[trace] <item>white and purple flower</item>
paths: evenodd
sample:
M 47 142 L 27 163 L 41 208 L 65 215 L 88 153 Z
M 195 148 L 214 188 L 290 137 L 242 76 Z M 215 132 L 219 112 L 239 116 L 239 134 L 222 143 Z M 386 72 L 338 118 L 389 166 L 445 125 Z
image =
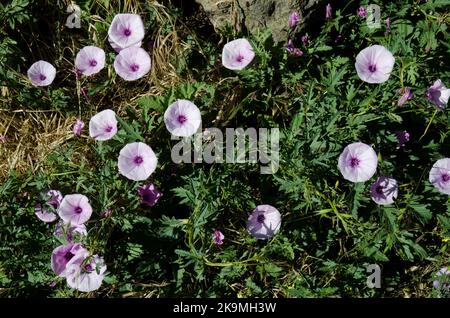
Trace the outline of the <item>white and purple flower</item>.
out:
M 358 75 L 360 79 L 368 83 L 382 83 L 388 80 L 393 69 L 395 63 L 395 59 L 391 52 L 383 46 L 379 45 L 373 45 L 364 49 L 357 55 L 356 60 L 355 67 Z
M 241 38 L 229 42 L 223 47 L 222 56 L 222 63 L 225 68 L 232 70 L 241 70 L 248 66 L 252 61 L 254 59 L 255 55 L 253 48 L 247 39 Z
M 120 174 L 131 180 L 136 181 L 141 181 L 146 179 L 155 171 L 157 164 L 157 158 L 151 147 L 141 142 L 135 142 L 128 144 L 122 148 L 119 154 L 118 161 L 118 167 Z
M 450 195 L 450 158 L 442 158 L 444 159 L 437 160 L 430 171 L 429 176 L 429 180 L 439 192 Z
M 368 145 L 361 142 L 356 142 L 345 147 L 345 148 L 339 157 L 338 164 L 338 168 L 345 179 L 354 182 L 364 182 L 370 179 L 376 172 L 378 161 L 377 155 L 371 146 Z
M 376 203 L 380 205 L 387 205 L 392 204 L 398 195 L 398 187 L 397 182 L 395 179 L 382 176 L 379 176 L 375 183 L 371 185 L 370 190 L 372 200 Z
M 254 237 L 258 239 L 264 240 L 269 238 L 276 234 L 279 230 L 281 225 L 281 216 L 278 210 L 272 206 L 268 205 L 258 205 L 253 211 L 249 217 L 247 223 L 247 231 Z
M 447 104 L 450 96 L 450 88 L 446 88 L 440 79 L 439 79 L 434 82 L 432 86 L 427 89 L 426 95 L 429 101 L 436 105 L 437 107 L 441 109 L 445 108 L 446 104 Z
M 40 60 L 31 65 L 27 72 L 28 77 L 31 82 L 34 86 L 46 86 L 50 85 L 53 81 L 56 75 L 56 70 L 54 66 L 46 61 Z

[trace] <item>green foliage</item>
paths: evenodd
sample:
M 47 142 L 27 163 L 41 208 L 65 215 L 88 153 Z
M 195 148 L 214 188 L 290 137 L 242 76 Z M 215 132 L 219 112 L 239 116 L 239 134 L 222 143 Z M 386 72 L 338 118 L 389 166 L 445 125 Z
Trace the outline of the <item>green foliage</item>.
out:
M 41 170 L 22 173 L 10 171 L 7 179 L 0 184 L 0 238 L 2 242 L 0 262 L 0 296 L 84 297 L 66 286 L 64 280 L 56 277 L 50 267 L 50 253 L 61 242 L 53 236 L 54 224 L 44 224 L 35 217 L 34 209 L 40 193 L 48 189 L 59 189 L 63 194 L 82 193 L 89 198 L 94 212 L 87 226 L 89 234 L 82 242 L 91 251 L 104 256 L 109 271 L 98 294 L 107 297 L 137 296 L 198 297 L 372 297 L 382 296 L 447 297 L 446 293 L 432 289 L 433 274 L 449 262 L 450 226 L 450 198 L 435 190 L 428 180 L 428 171 L 437 159 L 449 156 L 448 108 L 436 111 L 423 94 L 438 77 L 449 86 L 448 57 L 450 52 L 446 1 L 376 1 L 382 9 L 382 28 L 370 29 L 356 13 L 356 4 L 339 5 L 332 20 L 318 21 L 317 26 L 289 34 L 304 54 L 297 58 L 284 50 L 285 43 L 274 43 L 269 29 L 253 34 L 236 34 L 230 25 L 212 39 L 185 27 L 181 10 L 173 7 L 165 8 L 170 20 L 151 2 L 142 3 L 137 9 L 144 18 L 148 39 L 169 39 L 173 31 L 182 39 L 183 56 L 169 56 L 166 61 L 179 78 L 171 83 L 167 77 L 126 83 L 118 78 L 111 67 L 92 78 L 75 80 L 70 52 L 89 44 L 104 47 L 109 65 L 115 58 L 107 43 L 107 27 L 115 12 L 123 10 L 120 1 L 85 1 L 80 5 L 84 11 L 82 29 L 69 35 L 57 27 L 66 16 L 62 1 L 47 8 L 59 18 L 47 25 L 55 32 L 48 34 L 32 26 L 35 1 L 15 0 L 0 6 L 0 82 L 10 90 L 6 109 L 50 110 L 81 117 L 87 123 L 91 115 L 101 109 L 110 108 L 118 112 L 119 130 L 112 140 L 100 143 L 88 138 L 72 138 L 55 148 L 47 157 Z M 257 164 L 173 164 L 170 151 L 177 141 L 172 140 L 164 125 L 163 115 L 167 107 L 177 99 L 190 99 L 201 109 L 203 128 L 280 128 L 280 168 L 274 175 L 261 175 Z M 393 205 L 378 206 L 370 198 L 370 182 L 354 184 L 343 179 L 337 168 L 337 158 L 346 145 L 359 140 L 373 146 L 379 157 L 378 175 L 394 176 L 400 185 L 398 198 Z M 363 84 L 354 71 L 354 58 L 361 49 L 372 44 L 383 44 L 395 54 L 396 64 L 389 81 L 379 85 Z M 136 141 L 147 142 L 158 156 L 158 168 L 146 182 L 133 182 L 118 174 L 117 156 L 124 144 Z M 270 204 L 278 208 L 282 216 L 281 231 L 268 241 L 257 241 L 246 232 L 247 215 L 259 204 Z M 257 56 L 247 69 L 237 72 L 226 69 L 219 64 L 222 43 L 240 36 L 248 37 Z M 60 78 L 47 88 L 33 88 L 22 76 L 37 57 L 54 61 Z M 164 193 L 154 207 L 141 206 L 137 188 L 151 181 Z M 370 289 L 366 284 L 368 265 L 377 263 L 382 267 L 382 289 Z M 397 107 L 401 87 L 411 87 L 415 97 L 401 107 Z M 394 133 L 398 130 L 408 130 L 412 139 L 399 149 Z M 226 235 L 222 246 L 215 245 L 211 236 L 216 228 Z M 32 39 L 27 43 L 12 30 L 23 26 L 23 37 Z M 391 31 L 387 32 L 384 22 L 389 16 L 392 22 Z M 309 44 L 301 45 L 301 37 L 309 34 Z M 36 44 L 46 42 L 48 49 L 39 51 Z M 101 212 L 112 208 L 112 216 L 105 217 Z M 80 87 L 86 87 L 88 100 L 81 94 Z M 150 54 L 161 54 L 156 46 Z M 160 59 L 152 59 L 154 69 Z

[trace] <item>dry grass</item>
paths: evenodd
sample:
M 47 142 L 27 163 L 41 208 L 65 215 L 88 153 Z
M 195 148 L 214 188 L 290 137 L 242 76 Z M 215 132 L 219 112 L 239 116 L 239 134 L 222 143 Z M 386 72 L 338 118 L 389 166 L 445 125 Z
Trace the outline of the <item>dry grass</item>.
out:
M 182 80 L 177 73 L 175 61 L 188 48 L 181 41 L 176 28 L 174 18 L 169 14 L 168 9 L 157 1 L 147 1 L 146 4 L 154 9 L 159 28 L 155 30 L 150 30 L 154 44 L 150 53 L 152 61 L 152 67 L 150 75 L 135 83 L 132 89 L 124 87 L 122 79 L 116 77 L 116 82 L 110 89 L 95 96 L 92 103 L 80 107 L 80 94 L 78 93 L 78 100 L 73 100 L 74 112 L 69 115 L 62 112 L 27 109 L 25 105 L 18 105 L 14 100 L 15 92 L 11 91 L 6 87 L 2 87 L 1 91 L 0 122 L 0 134 L 6 137 L 6 141 L 0 143 L 0 182 L 4 181 L 11 170 L 19 172 L 30 171 L 42 171 L 47 157 L 55 148 L 74 137 L 72 130 L 72 126 L 75 121 L 75 113 L 79 113 L 78 108 L 82 113 L 82 117 L 85 121 L 100 108 L 112 108 L 119 114 L 123 114 L 124 107 L 135 106 L 135 100 L 142 96 L 154 96 L 161 95 L 170 87 L 178 85 Z M 144 11 L 142 1 L 126 0 L 120 1 L 121 12 L 131 12 L 140 13 Z M 88 29 L 95 39 L 105 47 L 109 45 L 107 39 L 98 39 L 94 23 L 106 23 L 105 18 L 98 15 L 91 15 Z M 111 12 L 113 4 L 105 5 L 105 2 L 97 1 L 100 11 Z M 106 71 L 109 78 L 115 76 L 113 68 L 110 65 Z M 72 67 L 73 61 L 66 60 L 63 64 L 68 67 Z M 66 47 L 69 51 L 75 51 L 75 43 L 71 43 L 72 48 Z M 171 28 L 171 33 L 163 30 L 168 24 Z M 22 73 L 17 76 L 23 75 L 23 80 L 28 81 Z M 69 56 L 75 56 L 74 52 L 70 52 Z M 13 111 L 9 109 L 18 109 Z
M 0 182 L 5 179 L 11 170 L 22 172 L 29 170 L 35 172 L 40 170 L 48 155 L 57 147 L 73 137 L 73 134 L 71 129 L 74 122 L 74 117 L 68 117 L 56 112 L 43 112 L 20 110 L 12 111 L 0 110 L 0 134 L 4 135 L 6 139 L 0 146 Z

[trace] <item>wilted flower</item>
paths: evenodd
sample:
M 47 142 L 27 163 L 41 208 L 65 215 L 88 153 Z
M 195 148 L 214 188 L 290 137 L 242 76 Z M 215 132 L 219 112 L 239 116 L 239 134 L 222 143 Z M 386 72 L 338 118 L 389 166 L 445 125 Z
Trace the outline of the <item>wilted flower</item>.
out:
M 328 3 L 326 7 L 326 19 L 328 19 L 332 18 L 332 8 L 330 4 Z
M 117 122 L 116 115 L 114 111 L 109 109 L 106 109 L 93 116 L 90 120 L 89 125 L 89 131 L 90 137 L 94 138 L 95 140 L 102 141 L 108 140 L 114 137 L 117 132 Z
M 2 143 L 6 141 L 6 136 L 2 134 L 0 134 L 0 143 Z
M 295 56 L 299 56 L 303 55 L 303 53 L 300 49 L 295 47 L 291 39 L 289 39 L 287 45 L 286 44 L 285 48 L 290 54 Z
M 154 206 L 159 199 L 162 195 L 162 194 L 157 187 L 153 184 L 147 184 L 149 185 L 142 186 L 138 188 L 138 192 L 141 198 L 141 204 L 146 205 L 151 207 Z
M 119 154 L 118 161 L 118 167 L 120 174 L 124 175 L 128 179 L 136 181 L 141 181 L 146 179 L 155 171 L 157 164 L 157 158 L 151 147 L 141 142 L 136 142 L 128 144 L 122 148 Z
M 303 45 L 306 46 L 309 44 L 309 39 L 307 34 L 303 36 L 302 35 L 301 40 Z
M 43 194 L 44 203 L 40 202 L 36 204 L 35 209 L 35 213 L 38 218 L 46 223 L 50 223 L 56 220 L 58 217 L 56 213 L 57 209 L 58 209 L 63 198 L 61 192 L 57 190 L 49 190 Z
M 247 223 L 247 229 L 249 233 L 253 236 L 258 239 L 267 239 L 273 236 L 279 231 L 281 223 L 281 216 L 278 210 L 272 206 L 268 205 L 259 205 L 254 209 L 252 213 L 249 217 Z
M 46 86 L 50 85 L 53 81 L 56 75 L 56 70 L 54 66 L 46 61 L 40 60 L 31 65 L 27 72 L 29 79 L 34 86 Z
M 300 16 L 298 12 L 295 11 L 291 13 L 288 20 L 288 24 L 290 28 L 295 28 L 295 26 L 299 23 L 300 19 Z
M 103 258 L 96 255 L 86 257 L 85 255 L 81 255 L 74 258 L 67 266 L 66 272 L 67 271 L 66 277 L 67 283 L 70 287 L 82 292 L 90 292 L 98 289 L 101 285 L 103 281 L 105 274 L 107 268 L 104 262 Z
M 218 230 L 214 230 L 214 232 L 212 236 L 213 236 L 213 240 L 216 245 L 222 245 L 223 243 L 224 236 L 222 232 Z
M 364 182 L 370 179 L 375 174 L 378 162 L 377 155 L 371 146 L 368 145 L 361 142 L 358 142 L 347 145 L 339 157 L 338 164 L 338 168 L 345 179 L 354 182 Z
M 383 46 L 379 45 L 373 45 L 362 50 L 357 56 L 355 65 L 357 73 L 360 79 L 368 83 L 382 83 L 388 80 L 393 68 L 395 63 L 395 59 L 390 51 Z
M 84 128 L 85 124 L 84 123 L 81 119 L 77 118 L 75 123 L 73 127 L 73 132 L 76 136 L 80 136 L 83 128 Z
M 440 79 L 437 79 L 431 87 L 429 87 L 426 93 L 426 95 L 429 101 L 435 104 L 438 108 L 442 109 L 445 108 L 445 107 L 448 102 L 450 95 L 450 90 L 445 87 Z
M 398 143 L 397 148 L 399 148 L 403 147 L 405 143 L 409 141 L 410 137 L 410 134 L 406 131 L 396 131 L 395 133 Z
M 255 56 L 255 54 L 251 45 L 248 40 L 244 38 L 240 38 L 229 42 L 223 47 L 222 56 L 222 62 L 223 66 L 231 70 L 240 70 L 244 69 L 248 65 L 249 65 Z
M 58 213 L 61 219 L 66 223 L 70 223 L 71 226 L 76 225 L 80 225 L 84 223 L 90 219 L 92 212 L 92 208 L 87 197 L 81 194 L 71 194 L 69 195 L 65 195 L 62 201 L 58 210 Z
M 56 248 L 52 251 L 51 260 L 51 268 L 57 275 L 61 277 L 65 277 L 67 273 L 66 268 L 69 262 L 73 260 L 74 257 L 78 257 L 82 256 L 86 257 L 88 254 L 87 250 L 79 243 L 75 244 L 71 243 L 67 245 L 62 245 Z
M 89 104 L 89 97 L 87 93 L 88 91 L 87 87 L 82 87 L 81 86 L 80 91 L 85 99 L 87 104 L 88 102 Z
M 143 49 L 139 47 L 129 47 L 120 51 L 120 52 L 116 57 L 114 63 L 114 67 L 118 75 L 127 81 L 133 81 L 141 78 L 149 72 L 151 68 L 151 60 L 149 54 Z
M 55 228 L 54 235 L 54 236 L 61 239 L 67 239 L 68 242 L 72 242 L 74 238 L 75 235 L 82 236 L 87 236 L 87 230 L 85 225 L 84 224 L 78 225 L 72 225 L 66 224 L 62 221 L 59 221 Z
M 190 101 L 186 100 L 177 100 L 169 106 L 166 110 L 164 114 L 164 120 L 166 127 L 171 134 L 175 136 L 186 137 L 190 136 L 196 133 L 201 124 L 201 115 L 200 111 L 197 106 Z
M 413 93 L 412 95 L 412 91 L 407 87 L 403 87 L 405 88 L 401 88 L 398 92 L 402 95 L 399 100 L 397 104 L 397 106 L 401 106 L 408 100 L 412 99 Z
M 450 269 L 447 267 L 443 267 L 436 273 L 437 279 L 433 281 L 433 285 L 436 289 L 440 289 L 441 288 L 445 290 L 450 291 Z
M 366 17 L 366 11 L 365 7 L 361 6 L 358 9 L 358 16 L 362 17 Z
M 392 204 L 398 195 L 398 189 L 397 182 L 395 179 L 382 176 L 377 179 L 375 183 L 371 185 L 370 189 L 371 195 L 372 200 L 376 203 L 380 205 L 387 205 Z
M 430 171 L 429 176 L 429 181 L 442 193 L 450 195 L 450 158 L 442 158 L 444 159 L 437 160 Z
M 385 22 L 386 22 L 386 34 L 390 33 L 391 27 L 391 21 L 389 17 L 388 17 Z
M 88 76 L 95 74 L 99 72 L 104 68 L 105 64 L 105 52 L 100 48 L 93 46 L 86 46 L 79 51 L 76 57 L 75 61 L 75 65 L 76 69 L 80 71 L 83 75 Z
M 106 218 L 107 217 L 111 216 L 112 212 L 112 209 L 110 208 L 105 209 L 102 213 L 101 211 L 101 216 Z
M 116 14 L 109 28 L 108 33 L 109 40 L 114 49 L 118 48 L 122 49 L 130 47 L 135 45 L 139 43 L 143 40 L 145 34 L 144 25 L 140 16 L 136 14 L 130 14 L 127 13 L 123 14 Z

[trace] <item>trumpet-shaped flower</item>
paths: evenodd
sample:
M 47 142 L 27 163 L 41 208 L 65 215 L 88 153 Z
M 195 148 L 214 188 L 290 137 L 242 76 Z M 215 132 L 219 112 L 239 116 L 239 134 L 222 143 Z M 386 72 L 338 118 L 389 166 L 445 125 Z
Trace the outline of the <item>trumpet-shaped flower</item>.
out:
M 177 100 L 169 106 L 166 110 L 164 114 L 164 120 L 166 127 L 170 133 L 175 136 L 186 137 L 190 136 L 196 133 L 201 124 L 201 115 L 200 111 L 196 105 L 191 102 L 187 100 Z
M 27 72 L 28 77 L 31 82 L 34 86 L 46 86 L 50 85 L 53 81 L 56 75 L 56 70 L 54 66 L 46 61 L 40 60 L 31 65 Z
M 444 158 L 439 160 L 435 163 L 430 171 L 429 176 L 429 181 L 442 193 L 450 195 L 450 158 Z
M 380 205 L 387 205 L 392 204 L 398 195 L 398 187 L 397 182 L 395 179 L 382 176 L 377 179 L 375 183 L 371 185 L 370 189 L 371 195 L 372 200 L 376 203 Z
M 127 81 L 133 81 L 141 78 L 149 72 L 151 68 L 151 60 L 149 54 L 143 49 L 139 47 L 129 47 L 120 51 L 116 58 L 114 62 L 114 67 L 118 75 Z
M 383 46 L 379 45 L 373 45 L 364 49 L 357 55 L 356 60 L 355 67 L 358 75 L 360 79 L 368 83 L 382 83 L 388 80 L 393 69 L 395 63 L 395 59 L 391 52 Z
M 373 148 L 366 144 L 360 142 L 356 142 L 349 145 L 345 147 L 339 158 L 338 163 L 338 167 L 341 173 L 345 179 L 354 182 L 364 182 L 368 180 L 375 174 L 377 166 L 377 156 Z
M 100 112 L 92 117 L 89 123 L 89 133 L 91 137 L 98 141 L 105 141 L 110 139 L 114 137 L 117 132 L 117 121 L 115 112 L 109 109 L 107 109 Z
M 131 180 L 137 181 L 141 181 L 146 179 L 155 171 L 157 164 L 157 158 L 151 147 L 141 142 L 133 142 L 135 143 L 130 143 L 123 147 L 119 154 L 118 163 L 118 167 L 120 174 Z
M 247 39 L 241 38 L 227 43 L 224 47 L 222 53 L 222 62 L 223 66 L 231 70 L 241 70 L 248 66 L 254 58 L 255 54 L 251 45 Z
M 76 57 L 75 61 L 75 65 L 76 69 L 84 75 L 89 76 L 95 74 L 99 72 L 104 68 L 105 64 L 105 52 L 100 48 L 93 46 L 86 46 L 79 51 Z
M 249 217 L 247 223 L 247 229 L 250 234 L 256 238 L 264 240 L 269 238 L 276 234 L 279 230 L 281 225 L 281 216 L 278 210 L 272 206 L 268 205 L 259 205 L 254 209 L 252 213 Z

